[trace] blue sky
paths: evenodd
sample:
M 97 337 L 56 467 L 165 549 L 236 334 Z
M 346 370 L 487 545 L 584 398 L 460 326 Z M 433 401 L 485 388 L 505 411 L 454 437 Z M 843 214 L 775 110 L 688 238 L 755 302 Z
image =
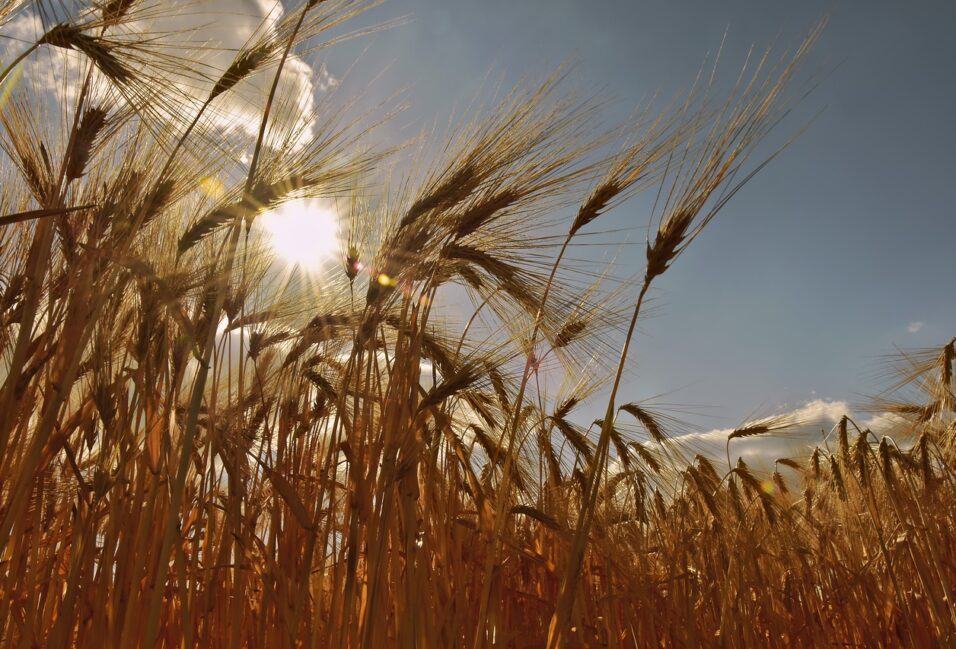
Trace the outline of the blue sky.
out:
M 360 94 L 360 107 L 395 102 L 396 92 L 408 108 L 377 132 L 397 143 L 425 130 L 443 131 L 445 124 L 479 98 L 492 105 L 489 90 L 542 80 L 564 63 L 574 64 L 565 91 L 612 100 L 604 114 L 606 128 L 620 123 L 651 96 L 660 96 L 659 106 L 687 90 L 703 64 L 724 42 L 720 78 L 732 83 L 750 48 L 792 49 L 824 15 L 830 23 L 803 69 L 820 84 L 775 134 L 776 145 L 809 124 L 805 133 L 737 196 L 655 286 L 650 317 L 642 318 L 619 401 L 651 401 L 700 431 L 686 439 L 705 448 L 721 448 L 731 427 L 745 420 L 788 409 L 802 417 L 801 437 L 736 446 L 752 460 L 798 451 L 847 411 L 866 425 L 892 427 L 895 420 L 861 414 L 857 406 L 885 386 L 885 357 L 897 348 L 941 346 L 956 334 L 956 302 L 954 298 L 956 224 L 950 199 L 956 170 L 956 133 L 951 116 L 956 97 L 956 4 L 940 2 L 803 2 L 563 0 L 486 1 L 388 0 L 349 25 L 349 29 L 403 18 L 402 25 L 320 51 L 321 60 L 290 59 L 282 90 L 303 99 L 306 110 L 321 105 L 310 101 L 343 79 L 332 106 Z M 164 25 L 166 30 L 205 12 L 213 18 L 193 34 L 192 44 L 220 42 L 206 63 L 223 68 L 274 7 L 276 0 L 199 0 L 199 9 Z M 642 272 L 648 205 L 637 199 L 600 218 L 598 229 L 626 232 L 602 235 L 606 248 L 588 247 L 598 272 L 609 257 L 617 258 L 616 276 L 634 276 Z M 39 18 L 29 11 L 5 26 L 4 57 L 44 32 Z M 38 87 L 60 91 L 65 68 L 40 57 L 27 62 Z M 256 119 L 243 119 L 241 101 L 226 111 L 224 125 L 255 130 Z M 242 93 L 256 112 L 269 77 L 253 78 Z M 575 412 L 580 423 L 603 415 L 600 394 Z
M 654 317 L 645 321 L 624 398 L 631 399 L 664 393 L 663 402 L 707 407 L 701 411 L 715 426 L 817 397 L 854 401 L 880 390 L 880 357 L 899 347 L 942 345 L 956 333 L 956 302 L 954 298 L 956 223 L 951 199 L 956 167 L 956 131 L 951 118 L 956 92 L 956 4 L 945 2 L 762 2 L 685 0 L 572 2 L 539 0 L 472 2 L 464 1 L 389 0 L 362 20 L 369 23 L 405 15 L 408 24 L 334 49 L 326 59 L 334 75 L 361 56 L 346 82 L 350 85 L 369 83 L 370 100 L 407 86 L 410 108 L 401 119 L 423 128 L 468 104 L 491 79 L 509 83 L 542 77 L 564 61 L 575 63 L 570 90 L 613 98 L 607 117 L 610 125 L 655 92 L 668 98 L 689 86 L 706 56 L 714 52 L 727 32 L 722 62 L 725 77 L 732 78 L 750 46 L 790 48 L 825 14 L 830 22 L 805 69 L 822 82 L 779 133 L 784 136 L 797 131 L 819 113 L 804 135 L 736 197 L 658 286 Z M 642 243 L 647 216 L 627 204 L 606 217 L 605 227 L 635 226 L 633 241 Z M 640 246 L 618 257 L 626 272 L 638 272 L 644 260 Z

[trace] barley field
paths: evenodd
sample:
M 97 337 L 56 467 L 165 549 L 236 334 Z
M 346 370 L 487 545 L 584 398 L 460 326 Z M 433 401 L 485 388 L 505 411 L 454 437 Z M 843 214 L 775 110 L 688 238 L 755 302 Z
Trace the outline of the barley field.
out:
M 375 2 L 309 0 L 256 27 L 238 51 L 221 51 L 188 38 L 196 26 L 182 4 L 137 0 L 1 2 L 3 30 L 33 25 L 37 37 L 7 42 L 0 75 L 0 647 L 421 647 L 930 647 L 956 644 L 956 411 L 953 340 L 899 354 L 891 387 L 871 408 L 893 416 L 887 430 L 870 430 L 849 412 L 813 441 L 813 450 L 756 467 L 731 452 L 742 441 L 787 434 L 803 423 L 790 414 L 755 417 L 727 433 L 721 453 L 700 452 L 672 412 L 628 395 L 621 377 L 638 372 L 648 295 L 721 218 L 802 129 L 784 118 L 812 85 L 800 64 L 826 31 L 822 22 L 793 47 L 758 50 L 746 61 L 705 66 L 676 99 L 650 101 L 613 129 L 595 125 L 603 104 L 568 90 L 564 71 L 498 93 L 449 126 L 397 147 L 378 136 L 397 112 L 329 91 L 316 103 L 295 93 L 301 57 L 367 34 L 350 22 Z M 597 240 L 605 213 L 630 201 L 646 205 L 651 228 L 636 277 L 578 261 L 579 250 Z M 582 417 L 583 403 L 604 414 Z

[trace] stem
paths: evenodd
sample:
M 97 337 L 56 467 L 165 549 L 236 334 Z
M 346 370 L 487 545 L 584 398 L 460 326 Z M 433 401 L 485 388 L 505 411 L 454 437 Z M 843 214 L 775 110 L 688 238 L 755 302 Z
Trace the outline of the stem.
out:
M 14 398 L 33 338 L 34 326 L 42 293 L 42 286 L 55 234 L 53 220 L 46 219 L 38 225 L 30 248 L 26 273 L 28 279 L 24 300 L 24 309 L 13 354 L 0 395 L 0 459 L 6 459 L 8 435 L 16 422 L 15 414 L 17 410 Z M 60 406 L 68 393 L 73 381 L 65 382 L 65 378 L 72 376 L 72 367 L 68 364 L 61 368 L 58 385 L 53 389 L 53 396 L 46 405 L 47 411 L 36 431 L 24 462 L 18 469 L 18 478 L 0 524 L 0 539 L 6 539 L 30 489 L 42 449 L 46 443 Z M 68 185 L 64 185 L 67 164 L 72 154 L 93 71 L 91 62 L 78 96 L 69 139 L 62 160 L 56 186 L 56 196 L 53 207 L 62 208 L 65 202 Z M 75 295 L 70 302 L 75 305 L 77 301 Z M 32 49 L 20 56 L 26 56 Z
M 223 269 L 217 280 L 214 306 L 211 313 L 206 342 L 203 352 L 203 361 L 197 373 L 190 401 L 177 474 L 172 489 L 162 545 L 157 558 L 158 563 L 156 577 L 154 581 L 145 631 L 143 647 L 151 647 L 157 639 L 159 613 L 169 567 L 168 556 L 178 529 L 179 513 L 197 427 L 199 412 L 204 395 L 212 351 L 215 343 L 219 315 L 225 301 L 229 278 L 235 258 L 242 222 L 240 212 L 233 224 Z M 255 180 L 265 133 L 281 74 L 310 6 L 306 4 L 290 37 L 275 75 L 263 114 L 253 158 L 246 183 L 246 195 L 250 192 Z
M 535 347 L 542 323 L 545 308 L 559 266 L 574 235 L 569 232 L 552 267 L 535 319 L 522 378 L 511 415 L 505 427 L 508 435 L 507 453 L 502 471 L 502 479 L 498 489 L 495 505 L 495 518 L 490 550 L 485 562 L 481 597 L 475 637 L 473 645 L 474 649 L 479 649 L 484 646 L 486 634 L 481 624 L 485 620 L 490 599 L 492 580 L 498 549 L 498 540 L 503 528 L 506 517 L 502 511 L 515 453 L 511 452 L 517 432 L 518 423 L 526 389 L 530 376 Z M 494 457 L 492 466 L 497 464 L 498 458 Z M 505 447 L 499 444 L 499 449 Z
M 39 48 L 41 43 L 37 42 L 32 45 L 9 64 L 0 74 L 0 83 L 2 83 L 18 64 Z
M 602 422 L 601 433 L 594 461 L 588 474 L 583 505 L 579 525 L 575 533 L 568 565 L 562 579 L 557 605 L 549 626 L 548 649 L 558 649 L 566 644 L 566 634 L 575 597 L 577 583 L 592 522 L 600 483 L 600 475 L 606 465 L 615 408 L 615 403 L 630 345 L 643 302 L 650 285 L 650 279 L 646 277 L 635 306 L 621 353 L 605 416 Z

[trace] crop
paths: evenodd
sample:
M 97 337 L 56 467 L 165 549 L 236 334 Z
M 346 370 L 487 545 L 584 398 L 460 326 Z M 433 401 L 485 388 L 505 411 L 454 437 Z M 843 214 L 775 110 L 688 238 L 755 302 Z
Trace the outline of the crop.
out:
M 925 645 L 955 642 L 954 343 L 904 356 L 898 386 L 873 407 L 895 415 L 895 436 L 878 436 L 845 417 L 809 458 L 779 458 L 770 476 L 729 457 L 734 440 L 785 431 L 796 423 L 784 417 L 744 423 L 728 437 L 727 459 L 694 454 L 668 415 L 620 394 L 621 376 L 641 346 L 636 331 L 648 293 L 747 181 L 777 154 L 754 153 L 791 106 L 798 65 L 821 32 L 817 27 L 791 55 L 755 57 L 727 90 L 705 73 L 682 99 L 607 131 L 598 127 L 600 105 L 565 94 L 561 72 L 535 86 L 520 86 L 455 127 L 434 155 L 403 158 L 405 149 L 375 146 L 382 121 L 353 102 L 302 104 L 283 83 L 296 55 L 336 43 L 340 27 L 369 3 L 309 0 L 260 28 L 223 68 L 198 64 L 204 52 L 172 47 L 182 33 L 149 30 L 171 9 L 147 0 L 110 0 L 79 7 L 37 2 L 50 27 L 14 53 L 0 73 L 0 259 L 0 642 L 16 647 L 549 647 Z M 257 222 L 268 211 L 314 198 L 334 202 L 341 222 L 341 252 L 317 277 L 283 268 Z M 575 259 L 572 251 L 595 232 L 605 212 L 653 191 L 645 270 L 633 281 L 618 282 Z M 52 89 L 31 76 L 31 60 L 59 56 L 69 80 Z M 249 102 L 249 87 L 257 88 L 253 130 L 229 129 L 230 111 Z M 24 2 L 0 1 L 0 21 L 7 25 L 31 10 Z M 603 418 L 586 427 L 576 415 L 588 399 L 602 404 Z

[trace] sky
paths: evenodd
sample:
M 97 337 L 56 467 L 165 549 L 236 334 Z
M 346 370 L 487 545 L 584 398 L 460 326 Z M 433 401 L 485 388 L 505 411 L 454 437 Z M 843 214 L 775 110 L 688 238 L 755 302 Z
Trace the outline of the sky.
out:
M 659 395 L 659 401 L 687 407 L 686 420 L 729 427 L 751 416 L 822 399 L 857 404 L 885 387 L 880 371 L 895 348 L 941 346 L 956 334 L 956 303 L 954 299 L 956 220 L 951 199 L 956 167 L 956 127 L 951 120 L 956 91 L 956 3 L 916 1 L 782 2 L 683 0 L 574 2 L 570 0 L 468 1 L 390 0 L 362 19 L 368 23 L 405 16 L 406 24 L 332 49 L 325 60 L 332 75 L 348 74 L 343 88 L 361 86 L 371 100 L 407 86 L 407 122 L 424 127 L 464 107 L 493 79 L 509 84 L 542 77 L 566 61 L 575 65 L 568 85 L 577 93 L 611 98 L 609 125 L 651 96 L 671 97 L 690 86 L 704 59 L 715 52 L 726 34 L 721 63 L 724 77 L 732 79 L 750 47 L 792 48 L 825 15 L 829 23 L 804 69 L 820 83 L 778 132 L 786 138 L 809 124 L 805 133 L 749 185 L 726 208 L 656 287 L 654 316 L 643 323 L 623 393 L 628 400 Z M 648 216 L 627 203 L 606 217 L 605 227 L 633 227 L 632 241 L 642 245 Z M 617 257 L 625 273 L 637 273 L 644 263 L 642 246 L 634 245 Z
M 541 80 L 565 62 L 573 65 L 565 90 L 612 101 L 604 112 L 607 127 L 620 122 L 655 94 L 665 101 L 686 91 L 705 61 L 723 44 L 719 77 L 732 82 L 750 48 L 792 49 L 825 16 L 829 23 L 803 70 L 819 83 L 776 133 L 776 144 L 807 126 L 799 139 L 738 194 L 654 288 L 652 315 L 641 322 L 620 400 L 651 400 L 720 441 L 728 428 L 753 417 L 790 409 L 833 425 L 841 411 L 853 410 L 883 388 L 882 363 L 897 348 L 940 346 L 956 334 L 956 302 L 954 298 L 956 223 L 949 198 L 956 171 L 956 130 L 951 119 L 956 92 L 956 3 L 938 1 L 746 2 L 740 0 L 570 1 L 388 0 L 350 24 L 356 28 L 398 20 L 402 24 L 323 50 L 319 60 L 292 59 L 288 84 L 297 84 L 305 104 L 332 90 L 370 105 L 399 96 L 408 108 L 383 130 L 397 140 L 447 122 L 498 82 L 503 87 Z M 194 39 L 214 39 L 239 48 L 274 5 L 275 0 L 198 0 L 201 10 L 220 16 Z M 643 268 L 647 207 L 635 200 L 602 217 L 601 229 L 628 229 L 595 255 L 616 255 L 619 275 L 637 275 Z M 34 41 L 42 26 L 28 15 L 6 29 L 24 41 Z M 245 94 L 255 100 L 266 82 L 253 78 Z M 56 76 L 54 68 L 40 60 L 34 73 Z

